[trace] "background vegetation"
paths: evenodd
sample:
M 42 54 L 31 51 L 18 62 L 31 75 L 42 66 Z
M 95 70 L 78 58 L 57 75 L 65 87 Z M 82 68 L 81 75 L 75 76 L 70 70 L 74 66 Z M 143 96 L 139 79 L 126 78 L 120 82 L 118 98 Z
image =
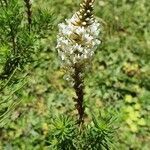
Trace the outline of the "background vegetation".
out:
M 150 109 L 149 101 L 150 97 L 150 72 L 149 68 L 150 62 L 150 41 L 149 43 L 150 35 L 150 6 L 148 0 L 97 0 L 95 6 L 95 15 L 102 25 L 102 33 L 100 37 L 102 41 L 102 45 L 97 49 L 95 57 L 87 74 L 85 82 L 86 88 L 85 90 L 86 94 L 85 99 L 86 113 L 85 120 L 88 125 L 91 121 L 91 112 L 98 116 L 100 110 L 103 115 L 107 112 L 118 119 L 113 123 L 117 128 L 114 137 L 114 149 L 118 150 L 148 150 L 150 146 L 149 141 L 150 141 L 149 130 L 150 119 L 148 113 Z M 55 46 L 58 30 L 57 25 L 65 19 L 71 17 L 74 11 L 78 9 L 80 1 L 66 0 L 57 0 L 53 1 L 47 0 L 34 0 L 32 8 L 36 21 L 42 23 L 34 27 L 34 34 L 32 37 L 37 40 L 30 45 L 30 49 L 35 51 L 28 52 L 29 56 L 27 54 L 25 60 L 32 54 L 32 59 L 28 63 L 25 61 L 24 66 L 18 66 L 14 74 L 7 79 L 1 81 L 0 105 L 1 119 L 2 117 L 0 132 L 0 149 L 13 150 L 21 149 L 26 150 L 32 150 L 49 149 L 50 135 L 54 131 L 51 119 L 60 114 L 64 114 L 74 117 L 76 113 L 72 99 L 74 92 L 68 82 L 63 79 L 65 74 L 60 67 L 60 63 Z M 10 53 L 9 38 L 7 43 L 0 43 L 0 67 L 1 73 Z M 45 13 L 36 13 L 39 7 Z M 47 21 L 47 26 L 43 23 Z M 28 45 L 23 45 L 29 49 Z M 2 40 L 3 34 L 0 35 Z M 22 35 L 20 35 L 20 40 Z

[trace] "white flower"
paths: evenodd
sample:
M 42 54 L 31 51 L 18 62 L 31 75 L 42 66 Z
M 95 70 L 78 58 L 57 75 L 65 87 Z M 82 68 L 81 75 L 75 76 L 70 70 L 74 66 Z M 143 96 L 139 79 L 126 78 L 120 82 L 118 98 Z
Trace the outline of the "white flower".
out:
M 82 10 L 81 8 L 80 11 L 74 14 L 71 19 L 67 19 L 65 20 L 66 22 L 65 23 L 61 23 L 58 25 L 59 29 L 59 33 L 57 37 L 57 44 L 58 54 L 59 54 L 64 65 L 74 66 L 74 64 L 79 63 L 77 64 L 82 64 L 86 62 L 91 59 L 93 55 L 95 50 L 100 43 L 100 41 L 98 38 L 98 36 L 100 32 L 100 25 L 97 21 L 92 18 L 94 17 L 88 18 L 84 18 L 84 16 L 88 16 L 86 15 L 93 16 L 89 13 L 91 13 L 90 8 L 92 9 L 92 4 L 88 4 L 86 1 L 84 2 L 89 8 L 90 9 L 86 10 L 87 7 L 84 8 L 85 5 L 82 6 Z

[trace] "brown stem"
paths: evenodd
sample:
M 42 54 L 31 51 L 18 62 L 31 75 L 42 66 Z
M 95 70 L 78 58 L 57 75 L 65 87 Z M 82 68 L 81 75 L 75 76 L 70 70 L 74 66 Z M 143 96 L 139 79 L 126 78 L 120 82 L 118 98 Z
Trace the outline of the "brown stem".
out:
M 31 5 L 31 1 L 29 0 L 24 0 L 26 8 L 27 8 L 26 12 L 27 12 L 28 21 L 29 33 L 31 29 L 32 20 L 32 16 Z
M 83 124 L 84 120 L 83 118 L 84 114 L 83 100 L 84 96 L 84 90 L 83 92 L 84 88 L 84 82 L 80 74 L 82 73 L 82 70 L 80 65 L 79 67 L 76 63 L 74 67 L 75 71 L 75 72 L 73 76 L 74 82 L 74 87 L 76 94 L 76 98 L 73 99 L 78 103 L 76 103 L 76 107 L 78 112 L 79 117 L 78 120 L 79 125 Z
M 10 30 L 11 40 L 12 44 L 13 54 L 16 55 L 17 51 L 16 50 L 16 46 L 15 35 L 12 25 L 10 23 Z

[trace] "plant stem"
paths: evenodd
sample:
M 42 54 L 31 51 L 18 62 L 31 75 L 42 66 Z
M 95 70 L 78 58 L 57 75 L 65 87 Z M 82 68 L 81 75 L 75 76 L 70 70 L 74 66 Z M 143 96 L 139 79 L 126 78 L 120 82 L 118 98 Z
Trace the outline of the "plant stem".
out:
M 28 19 L 28 23 L 29 33 L 30 33 L 32 21 L 32 14 L 31 5 L 31 1 L 29 0 L 24 0 L 25 4 L 27 10 L 26 11 Z
M 84 90 L 83 92 L 84 88 L 84 82 L 82 77 L 81 76 L 82 71 L 82 67 L 76 64 L 74 66 L 75 72 L 73 76 L 74 82 L 74 87 L 76 94 L 76 98 L 74 98 L 74 99 L 76 103 L 77 101 L 76 106 L 78 113 L 79 116 L 78 121 L 79 125 L 83 124 L 84 122 L 84 117 L 83 119 L 84 113 L 83 101 L 84 95 Z

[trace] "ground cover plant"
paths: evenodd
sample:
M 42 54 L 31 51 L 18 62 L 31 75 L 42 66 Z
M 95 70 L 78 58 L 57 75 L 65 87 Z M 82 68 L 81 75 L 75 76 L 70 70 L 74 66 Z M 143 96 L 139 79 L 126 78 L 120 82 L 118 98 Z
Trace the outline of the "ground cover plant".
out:
M 78 125 L 78 112 L 75 107 L 76 103 L 72 98 L 77 96 L 71 82 L 66 80 L 70 78 L 61 66 L 62 61 L 60 59 L 56 48 L 59 31 L 58 24 L 72 17 L 73 14 L 79 10 L 79 5 L 82 1 L 64 0 L 57 0 L 53 1 L 47 0 L 36 0 L 32 1 L 28 0 L 0 0 L 0 70 L 1 74 L 0 87 L 0 149 L 26 149 L 24 150 L 41 149 L 61 149 L 77 149 L 82 150 L 90 149 L 97 150 L 101 149 L 142 150 L 148 150 L 150 146 L 149 143 L 149 119 L 150 78 L 149 61 L 150 57 L 149 28 L 150 28 L 149 17 L 150 6 L 147 0 L 99 0 L 95 1 L 93 14 L 100 25 L 101 32 L 98 38 L 102 41 L 97 48 L 93 57 L 87 64 L 87 68 L 84 75 L 84 117 L 79 121 L 83 126 Z

